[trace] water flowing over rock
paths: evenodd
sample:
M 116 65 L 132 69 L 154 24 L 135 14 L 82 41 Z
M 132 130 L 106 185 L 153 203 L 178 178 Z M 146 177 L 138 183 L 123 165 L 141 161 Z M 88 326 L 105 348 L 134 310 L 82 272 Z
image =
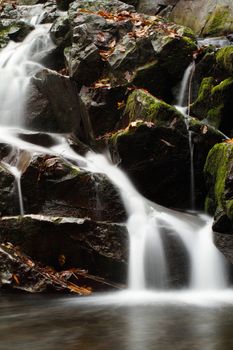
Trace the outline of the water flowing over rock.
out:
M 125 216 L 124 209 L 117 191 L 103 174 L 94 174 L 84 171 L 65 162 L 57 157 L 45 156 L 33 157 L 29 165 L 22 175 L 22 188 L 24 196 L 25 209 L 27 213 L 37 213 L 49 215 L 84 217 L 88 217 L 96 220 L 117 222 L 124 221 Z
M 231 134 L 232 124 L 228 115 L 231 109 L 232 75 L 232 47 L 217 49 L 197 41 L 191 29 L 171 22 L 157 15 L 177 9 L 176 1 L 154 2 L 155 15 L 138 13 L 134 6 L 141 6 L 140 1 L 76 0 L 58 0 L 29 6 L 4 5 L 0 17 L 0 24 L 3 28 L 0 57 L 0 237 L 1 259 L 7 254 L 3 247 L 9 247 L 11 257 L 15 249 L 30 256 L 37 263 L 51 266 L 62 274 L 63 269 L 87 269 L 94 279 L 125 284 L 132 291 L 158 290 L 183 287 L 201 290 L 226 288 L 227 283 L 222 259 L 212 242 L 211 219 L 197 213 L 179 213 L 148 201 L 145 197 L 171 208 L 190 209 L 190 175 L 195 177 L 194 195 L 197 207 L 202 209 L 206 192 L 203 175 L 204 164 L 209 151 L 206 169 L 209 202 L 213 211 L 220 209 L 221 219 L 233 226 L 229 216 L 231 185 L 227 189 L 227 198 L 219 197 L 214 184 L 221 167 L 221 162 L 214 167 L 207 165 L 217 147 L 230 147 L 230 142 L 221 144 Z M 182 106 L 174 106 L 181 83 L 184 90 Z M 93 152 L 102 150 L 105 156 Z M 214 227 L 221 222 L 216 219 Z M 199 270 L 199 259 L 203 268 Z M 9 262 L 8 269 L 13 277 Z

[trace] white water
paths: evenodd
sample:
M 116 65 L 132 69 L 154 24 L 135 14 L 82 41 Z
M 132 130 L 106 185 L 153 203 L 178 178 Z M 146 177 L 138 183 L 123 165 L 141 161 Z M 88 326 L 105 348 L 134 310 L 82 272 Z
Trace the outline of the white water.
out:
M 0 123 L 1 127 L 0 140 L 21 150 L 25 149 L 33 154 L 38 153 L 48 153 L 58 155 L 92 172 L 101 172 L 107 175 L 112 183 L 116 185 L 120 192 L 122 200 L 127 211 L 128 219 L 126 224 L 129 234 L 130 245 L 129 250 L 129 290 L 139 292 L 151 288 L 156 290 L 167 288 L 167 274 L 166 257 L 158 221 L 162 223 L 164 227 L 169 227 L 182 240 L 191 259 L 190 288 L 200 290 L 209 288 L 215 290 L 226 288 L 224 267 L 218 251 L 212 241 L 211 220 L 198 219 L 199 224 L 193 223 L 192 217 L 180 214 L 155 205 L 151 206 L 148 201 L 139 194 L 125 174 L 118 168 L 109 162 L 105 156 L 89 153 L 85 158 L 78 155 L 70 148 L 64 136 L 49 135 L 54 139 L 56 144 L 49 148 L 33 145 L 18 138 L 17 131 L 12 127 L 24 125 L 24 107 L 27 96 L 27 90 L 31 77 L 43 67 L 38 62 L 38 56 L 43 50 L 47 50 L 52 44 L 47 33 L 48 29 L 46 26 L 38 26 L 25 40 L 22 44 L 10 43 L 0 54 Z M 18 188 L 20 212 L 23 216 L 23 199 L 20 182 L 20 170 L 9 162 L 8 168 L 15 176 Z M 182 83 L 179 101 L 180 107 L 185 104 L 185 93 L 193 67 L 189 66 Z
M 26 101 L 27 92 L 30 82 L 31 77 L 43 68 L 38 60 L 42 52 L 53 47 L 52 42 L 48 34 L 49 26 L 47 25 L 39 25 L 35 30 L 30 33 L 22 43 L 10 42 L 0 53 L 0 125 L 17 126 L 24 126 L 24 109 Z

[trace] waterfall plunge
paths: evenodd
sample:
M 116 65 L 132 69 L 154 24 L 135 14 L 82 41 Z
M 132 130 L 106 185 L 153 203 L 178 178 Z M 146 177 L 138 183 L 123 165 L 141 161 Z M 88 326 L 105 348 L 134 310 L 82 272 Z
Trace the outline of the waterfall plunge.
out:
M 112 182 L 117 186 L 119 190 L 128 215 L 128 219 L 126 224 L 129 235 L 130 245 L 129 249 L 130 253 L 129 260 L 129 288 L 133 290 L 143 290 L 147 287 L 145 266 L 146 265 L 152 279 L 154 288 L 164 288 L 166 279 L 166 264 L 165 257 L 156 219 L 156 211 L 151 208 L 146 204 L 146 200 L 139 194 L 125 174 L 118 168 L 109 163 L 107 159 L 102 155 L 91 153 L 87 155 L 87 159 L 92 165 L 91 169 L 95 171 L 102 172 L 107 175 Z

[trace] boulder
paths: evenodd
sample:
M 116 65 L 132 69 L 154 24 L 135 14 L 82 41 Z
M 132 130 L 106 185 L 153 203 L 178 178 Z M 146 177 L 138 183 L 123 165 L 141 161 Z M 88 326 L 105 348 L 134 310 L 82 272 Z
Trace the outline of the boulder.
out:
M 25 126 L 33 130 L 37 130 L 49 132 L 60 132 L 64 133 L 69 132 L 78 132 L 80 129 L 80 101 L 77 90 L 76 85 L 69 77 L 61 75 L 51 70 L 44 69 L 34 77 L 28 90 L 29 94 L 26 104 L 25 111 L 26 109 Z
M 121 222 L 126 219 L 125 212 L 118 192 L 105 175 L 96 173 L 94 174 L 83 170 L 56 156 L 42 155 L 33 157 L 30 163 L 24 171 L 21 180 L 25 211 L 27 213 L 36 213 L 50 215 L 82 217 L 88 217 L 95 220 L 117 222 Z
M 176 5 L 171 12 L 170 19 L 175 22 L 190 27 L 194 30 L 196 34 L 204 36 L 218 36 L 233 32 L 233 5 L 231 0 L 188 0 L 179 0 Z
M 125 109 L 119 125 L 122 129 L 112 135 L 107 135 L 106 138 L 114 161 L 122 167 L 128 174 L 140 192 L 148 198 L 155 202 L 166 206 L 187 209 L 190 205 L 190 163 L 191 159 L 190 152 L 189 137 L 191 136 L 193 148 L 193 159 L 195 174 L 195 200 L 197 208 L 203 208 L 206 191 L 204 185 L 203 170 L 207 155 L 210 149 L 217 143 L 221 142 L 225 137 L 222 133 L 204 123 L 192 118 L 186 120 L 175 108 L 156 98 L 144 90 L 137 89 L 129 95 Z M 188 136 L 188 129 L 191 134 Z
M 187 130 L 183 116 L 174 108 L 159 100 L 143 90 L 135 90 L 129 97 L 127 103 L 122 123 L 132 122 L 126 128 L 119 131 L 109 137 L 108 142 L 112 155 L 114 161 L 118 163 L 122 169 L 126 171 L 131 179 L 142 194 L 151 200 L 159 204 L 172 207 L 187 207 L 189 200 L 188 190 L 189 186 L 189 163 L 190 161 Z M 177 190 L 181 184 L 186 190 L 182 191 L 183 195 Z
M 77 83 L 80 88 L 83 86 L 100 87 L 102 83 L 107 81 L 111 89 L 120 86 L 135 86 L 142 87 L 162 98 L 172 101 L 172 89 L 182 77 L 184 71 L 192 60 L 192 55 L 196 48 L 196 42 L 192 30 L 163 21 L 159 17 L 142 15 L 135 13 L 133 8 L 117 1 L 109 3 L 85 1 L 81 3 L 73 2 L 70 6 L 68 13 L 69 22 L 72 29 L 71 46 L 65 48 L 66 64 L 70 75 Z M 69 34 L 68 26 L 65 31 L 65 36 Z
M 34 259 L 44 264 L 52 266 L 59 270 L 69 268 L 76 267 L 88 269 L 90 273 L 106 278 L 112 281 L 126 283 L 126 273 L 128 254 L 128 234 L 124 226 L 115 224 L 98 222 L 88 219 L 53 217 L 34 215 L 20 217 L 5 217 L 0 219 L 0 242 L 9 242 L 18 246 L 25 253 Z

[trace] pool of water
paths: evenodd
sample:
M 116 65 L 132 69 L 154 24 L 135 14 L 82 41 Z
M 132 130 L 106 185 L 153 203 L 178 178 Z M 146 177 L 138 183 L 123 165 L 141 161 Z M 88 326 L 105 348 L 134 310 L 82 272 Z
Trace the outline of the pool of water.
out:
M 232 334 L 233 322 L 233 292 L 215 293 L 207 292 L 203 294 L 182 292 L 178 293 L 149 293 L 141 295 L 134 293 L 126 293 L 85 298 L 31 295 L 0 295 L 0 350 L 88 350 L 92 349 L 99 350 L 145 350 L 228 350 L 233 348 L 233 338 Z

